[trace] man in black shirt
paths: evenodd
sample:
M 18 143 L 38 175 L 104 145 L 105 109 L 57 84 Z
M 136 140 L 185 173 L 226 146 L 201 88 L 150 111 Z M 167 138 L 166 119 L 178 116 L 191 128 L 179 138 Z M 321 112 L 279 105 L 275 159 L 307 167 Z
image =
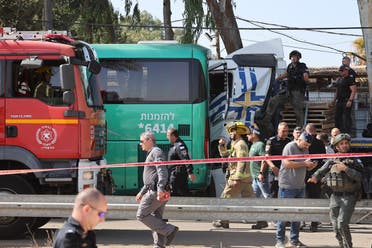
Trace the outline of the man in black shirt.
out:
M 267 140 L 265 150 L 265 154 L 266 156 L 277 155 L 281 155 L 285 145 L 287 144 L 292 140 L 288 138 L 289 129 L 288 126 L 289 125 L 285 122 L 281 122 L 278 126 L 277 135 L 272 137 Z M 264 171 L 265 165 L 269 166 L 271 170 L 274 177 L 274 178 L 271 185 L 271 195 L 273 198 L 277 198 L 278 192 L 278 175 L 281 164 L 281 160 L 264 160 L 266 161 L 262 161 L 261 170 L 262 171 Z
M 107 213 L 107 201 L 99 190 L 92 188 L 88 188 L 81 192 L 76 196 L 73 211 L 71 215 L 61 229 L 56 234 L 54 239 L 53 248 L 97 248 L 95 232 L 92 229 L 99 223 L 104 221 Z
M 350 66 L 351 62 L 351 61 L 350 57 L 346 56 L 344 56 L 342 60 L 342 65 L 347 66 L 345 67 L 349 67 L 349 78 L 351 78 L 355 83 L 356 73 Z
M 325 154 L 326 150 L 323 142 L 320 140 L 316 138 L 317 134 L 316 127 L 314 123 L 308 123 L 305 128 L 305 131 L 313 137 L 311 144 L 309 148 L 309 154 Z M 321 198 L 321 182 L 317 182 L 319 183 L 306 183 L 306 187 L 305 189 L 306 193 L 306 197 L 312 199 L 317 199 Z M 307 171 L 305 181 L 306 182 L 308 178 L 311 178 L 311 175 L 318 169 L 323 165 L 323 159 L 314 159 L 316 160 L 313 160 L 317 162 L 317 166 L 311 170 Z M 310 227 L 310 231 L 315 232 L 317 231 L 319 222 L 311 222 Z
M 171 195 L 176 196 L 188 196 L 190 192 L 188 186 L 188 177 L 191 181 L 195 181 L 196 179 L 193 172 L 193 164 L 182 164 L 180 165 L 168 165 L 169 182 L 171 189 Z M 187 147 L 183 140 L 179 137 L 178 130 L 174 128 L 170 128 L 167 132 L 167 138 L 172 145 L 168 153 L 168 161 L 175 160 L 190 160 Z
M 339 69 L 341 76 L 336 83 L 336 91 L 334 101 L 336 105 L 335 112 L 335 126 L 340 129 L 342 133 L 350 133 L 351 131 L 352 122 L 351 113 L 352 105 L 356 92 L 356 87 L 355 80 L 349 76 L 349 72 L 350 68 L 342 64 Z

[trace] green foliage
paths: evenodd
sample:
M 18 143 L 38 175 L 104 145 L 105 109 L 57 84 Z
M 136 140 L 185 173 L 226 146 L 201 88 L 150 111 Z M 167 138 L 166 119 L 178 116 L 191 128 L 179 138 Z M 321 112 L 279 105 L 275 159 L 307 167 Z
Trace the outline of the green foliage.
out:
M 366 63 L 366 61 L 360 58 L 361 57 L 365 59 L 366 57 L 366 53 L 364 40 L 363 38 L 359 38 L 355 40 L 354 39 L 353 44 L 352 42 L 354 48 L 355 54 L 357 54 L 359 57 L 358 57 L 353 54 L 352 55 L 353 61 L 358 65 L 365 65 Z
M 163 28 L 155 28 L 163 26 L 162 21 L 158 19 L 154 19 L 148 12 L 140 12 L 138 1 L 133 5 L 132 0 L 125 0 L 123 6 L 126 16 L 122 16 L 114 10 L 110 0 L 53 0 L 53 29 L 58 30 L 67 30 L 71 32 L 75 38 L 81 39 L 91 43 L 135 43 L 141 40 L 158 40 L 163 39 L 164 32 Z M 44 1 L 40 0 L 0 0 L 0 26 L 14 27 L 18 30 L 42 30 L 44 19 Z M 185 7 L 184 16 L 185 20 L 184 23 L 185 29 L 174 30 L 175 39 L 183 43 L 196 43 L 202 31 L 203 21 L 207 27 L 213 28 L 214 24 L 209 11 L 204 15 L 203 0 L 184 0 Z M 132 9 L 132 15 L 129 14 Z
M 53 29 L 58 30 L 69 30 L 78 37 L 88 42 L 115 42 L 115 37 L 114 26 L 111 24 L 117 24 L 119 14 L 114 12 L 112 5 L 110 0 L 53 0 Z M 5 26 L 14 27 L 18 30 L 42 30 L 44 18 L 44 1 L 38 0 L 13 0 L 15 1 L 0 0 L 0 25 Z
M 145 11 L 141 11 L 139 21 L 134 28 L 133 23 L 133 17 L 130 15 L 121 18 L 120 23 L 122 25 L 120 30 L 120 34 L 118 37 L 118 43 L 136 43 L 141 40 L 161 40 L 162 36 L 162 32 L 161 28 L 154 28 L 161 26 L 161 21 L 158 19 L 154 19 L 152 15 Z
M 42 1 L 36 0 L 16 0 L 12 1 L 6 0 L 0 0 L 0 25 L 8 27 L 16 28 L 19 30 L 41 30 L 42 26 L 42 19 L 40 18 L 42 15 Z
M 183 14 L 184 20 L 184 28 L 185 26 L 184 36 L 182 40 L 182 43 L 196 43 L 202 31 L 203 20 L 204 18 L 203 1 L 201 0 L 184 0 L 185 9 Z M 195 26 L 195 28 L 192 27 Z

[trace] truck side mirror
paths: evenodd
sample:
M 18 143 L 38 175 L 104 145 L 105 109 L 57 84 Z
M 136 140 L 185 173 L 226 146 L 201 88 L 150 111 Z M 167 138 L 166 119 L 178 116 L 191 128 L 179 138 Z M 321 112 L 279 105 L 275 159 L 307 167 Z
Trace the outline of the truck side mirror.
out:
M 98 74 L 99 73 L 101 69 L 101 65 L 95 60 L 91 60 L 88 65 L 88 69 L 91 73 L 96 74 Z
M 73 101 L 75 101 L 73 92 L 70 90 L 66 91 L 63 94 L 63 103 L 70 106 L 71 105 L 75 102 Z
M 61 65 L 60 66 L 60 78 L 63 91 L 64 90 L 73 90 L 75 87 L 74 67 L 72 64 L 63 64 Z

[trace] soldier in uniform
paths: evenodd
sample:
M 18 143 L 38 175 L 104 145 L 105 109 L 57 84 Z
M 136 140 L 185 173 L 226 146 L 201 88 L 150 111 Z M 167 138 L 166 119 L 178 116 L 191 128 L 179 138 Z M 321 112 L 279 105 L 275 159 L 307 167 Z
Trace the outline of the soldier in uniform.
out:
M 240 196 L 243 197 L 251 197 L 254 195 L 251 183 L 252 183 L 252 178 L 250 174 L 250 166 L 249 162 L 240 161 L 238 162 L 230 162 L 228 166 L 226 175 L 227 181 L 225 188 L 222 194 L 221 198 L 236 198 Z M 242 137 L 243 135 L 247 135 L 251 133 L 250 129 L 242 122 L 235 122 L 228 125 L 226 129 L 230 135 L 231 141 L 231 148 L 229 149 L 226 148 L 226 143 L 225 139 L 220 139 L 219 142 L 219 147 L 218 147 L 221 157 L 234 157 L 238 158 L 243 157 L 248 157 L 248 152 L 249 152 L 247 144 Z M 213 226 L 218 227 L 229 228 L 229 220 L 219 220 L 213 222 Z
M 192 181 L 197 180 L 193 172 L 193 167 L 191 163 L 186 165 L 168 165 L 169 182 L 171 189 L 171 195 L 176 196 L 188 196 L 190 192 L 188 186 L 188 177 Z M 179 137 L 178 130 L 174 128 L 169 128 L 167 131 L 167 138 L 172 145 L 168 153 L 168 161 L 175 160 L 190 160 L 187 147 L 183 140 Z
M 61 229 L 56 234 L 54 238 L 53 248 L 97 248 L 95 232 L 92 229 L 99 223 L 104 221 L 107 211 L 107 201 L 101 192 L 93 188 L 88 188 L 79 193 L 76 197 L 73 210 L 71 215 Z
M 272 123 L 272 118 L 276 111 L 278 107 L 288 102 L 293 106 L 296 117 L 296 125 L 300 127 L 304 127 L 304 117 L 305 99 L 306 83 L 309 77 L 309 71 L 305 63 L 299 61 L 302 56 L 300 52 L 294 49 L 289 55 L 291 62 L 288 66 L 286 72 L 278 76 L 275 80 L 282 80 L 287 77 L 287 88 L 286 92 L 277 95 L 271 98 L 269 102 L 264 116 L 262 120 L 255 121 L 258 122 L 261 130 L 265 131 L 266 135 L 270 136 L 274 134 L 274 129 Z
M 332 193 L 330 199 L 330 216 L 333 228 L 337 239 L 341 248 L 352 248 L 352 240 L 349 228 L 350 219 L 354 211 L 355 205 L 360 196 L 361 190 L 362 170 L 363 166 L 360 160 L 356 158 L 334 158 L 329 160 L 308 179 L 308 183 L 316 183 L 322 179 L 328 172 L 329 174 L 326 185 L 332 189 Z M 350 145 L 351 139 L 349 135 L 344 133 L 341 133 L 336 136 L 334 140 L 334 144 L 339 154 L 340 153 L 348 153 L 350 150 Z
M 154 166 L 145 166 L 143 173 L 143 183 L 144 185 L 136 196 L 136 200 L 140 201 L 136 216 L 138 220 L 150 228 L 153 236 L 154 248 L 165 248 L 165 246 L 169 246 L 173 240 L 179 228 L 171 224 L 165 222 L 162 218 L 166 203 L 169 199 L 169 193 L 167 192 L 168 176 L 168 171 L 165 165 L 158 165 Z M 156 144 L 155 135 L 151 132 L 146 132 L 141 134 L 140 139 L 140 143 L 142 150 L 147 152 L 147 156 L 145 162 L 155 162 L 164 161 L 165 157 L 163 152 Z

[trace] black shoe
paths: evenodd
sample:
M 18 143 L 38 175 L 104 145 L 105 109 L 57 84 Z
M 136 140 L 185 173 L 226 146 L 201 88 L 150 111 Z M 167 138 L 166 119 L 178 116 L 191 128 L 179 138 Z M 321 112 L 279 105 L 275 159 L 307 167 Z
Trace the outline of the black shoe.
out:
M 317 232 L 318 228 L 318 223 L 316 222 L 312 222 L 310 226 L 310 232 Z
M 175 236 L 179 229 L 176 225 L 174 229 L 166 238 L 167 238 L 166 245 L 167 246 L 169 246 L 172 242 L 175 237 Z
M 303 229 L 306 225 L 306 224 L 303 220 L 300 224 L 300 230 L 304 230 Z
M 220 227 L 228 229 L 229 227 L 229 223 L 228 221 L 218 220 L 217 221 L 213 221 L 212 224 L 215 228 L 216 227 L 220 228 Z
M 250 227 L 253 229 L 260 229 L 268 227 L 268 223 L 265 221 L 258 221 L 258 222 Z

